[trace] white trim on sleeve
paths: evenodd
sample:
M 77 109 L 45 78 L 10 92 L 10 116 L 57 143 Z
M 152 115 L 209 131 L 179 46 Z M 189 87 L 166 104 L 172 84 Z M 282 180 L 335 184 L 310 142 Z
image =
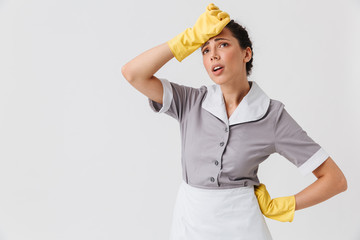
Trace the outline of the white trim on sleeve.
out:
M 161 81 L 163 88 L 162 108 L 158 111 L 158 113 L 162 113 L 167 111 L 170 107 L 173 97 L 172 87 L 171 86 L 170 82 L 166 79 L 160 79 L 162 78 L 158 79 Z M 153 105 L 153 102 L 150 98 L 149 101 L 151 107 L 155 112 L 156 110 Z
M 166 112 L 170 107 L 172 101 L 173 95 L 172 88 L 170 82 L 166 79 L 160 79 L 161 83 L 162 81 L 163 89 L 163 104 L 162 108 L 159 111 L 159 113 Z
M 298 168 L 300 172 L 302 175 L 306 175 L 314 170 L 322 164 L 329 156 L 329 154 L 322 148 L 320 148 L 317 152 L 310 157 L 307 161 Z

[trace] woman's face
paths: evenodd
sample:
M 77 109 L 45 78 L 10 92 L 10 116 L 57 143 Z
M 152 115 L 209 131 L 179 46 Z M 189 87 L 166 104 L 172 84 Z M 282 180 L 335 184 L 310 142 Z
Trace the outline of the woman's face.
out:
M 246 62 L 250 61 L 251 57 L 251 48 L 242 49 L 239 44 L 237 39 L 233 36 L 230 30 L 225 27 L 222 32 L 218 35 L 210 39 L 202 46 L 201 50 L 203 57 L 203 63 L 206 70 L 212 80 L 219 85 L 239 80 L 241 78 L 246 77 Z

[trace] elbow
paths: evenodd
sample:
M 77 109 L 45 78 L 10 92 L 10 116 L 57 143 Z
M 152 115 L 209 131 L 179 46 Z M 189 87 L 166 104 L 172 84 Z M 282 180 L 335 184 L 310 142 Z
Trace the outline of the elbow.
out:
M 128 65 L 129 64 L 124 64 L 126 65 L 122 66 L 121 71 L 122 74 L 127 81 L 130 82 L 132 81 L 134 77 L 133 78 L 134 73 L 133 75 L 131 69 Z
M 339 181 L 339 191 L 342 192 L 346 191 L 348 187 L 347 185 L 347 181 L 344 175 L 343 174 Z
M 121 72 L 125 79 L 129 81 L 130 77 L 130 76 L 127 65 L 126 64 L 122 66 L 121 71 Z
M 334 188 L 334 189 L 337 193 L 336 194 L 343 192 L 347 190 L 347 181 L 344 175 L 340 170 L 336 175 L 331 176 Z

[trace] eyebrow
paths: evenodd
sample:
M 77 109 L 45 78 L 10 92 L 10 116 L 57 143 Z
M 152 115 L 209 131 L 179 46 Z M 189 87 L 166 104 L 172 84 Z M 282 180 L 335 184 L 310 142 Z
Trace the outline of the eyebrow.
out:
M 224 40 L 228 40 L 229 42 L 229 39 L 223 38 L 215 38 L 214 41 L 216 42 L 217 41 Z M 201 50 L 206 46 L 210 43 L 209 42 L 208 40 L 201 48 Z

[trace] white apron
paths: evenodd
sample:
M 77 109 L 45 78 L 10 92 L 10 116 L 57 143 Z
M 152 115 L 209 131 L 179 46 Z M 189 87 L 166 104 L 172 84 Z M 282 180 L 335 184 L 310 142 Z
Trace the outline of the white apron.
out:
M 258 204 L 253 187 L 242 187 L 230 189 L 204 189 L 193 187 L 182 181 L 178 193 L 174 209 L 172 226 L 170 236 L 170 240 L 271 240 L 272 238 Z

